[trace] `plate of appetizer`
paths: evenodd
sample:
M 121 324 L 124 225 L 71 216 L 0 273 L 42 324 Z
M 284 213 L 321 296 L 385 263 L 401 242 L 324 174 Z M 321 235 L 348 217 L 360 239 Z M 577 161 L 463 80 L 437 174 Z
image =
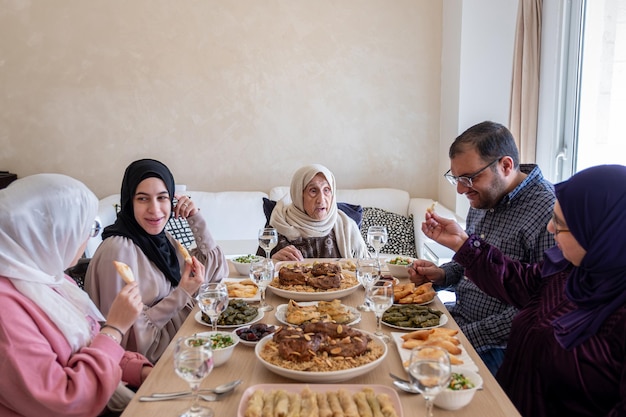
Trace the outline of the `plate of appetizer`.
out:
M 382 314 L 382 323 L 390 327 L 403 330 L 411 330 L 437 328 L 445 325 L 448 321 L 447 315 L 440 311 L 426 306 L 421 306 L 414 304 L 394 304 Z
M 342 304 L 340 300 L 327 301 L 297 302 L 290 300 L 289 303 L 277 306 L 275 316 L 278 321 L 287 325 L 298 325 L 306 323 L 324 321 L 331 321 L 335 323 L 351 325 L 358 323 L 361 319 L 361 315 L 359 311 L 353 307 Z

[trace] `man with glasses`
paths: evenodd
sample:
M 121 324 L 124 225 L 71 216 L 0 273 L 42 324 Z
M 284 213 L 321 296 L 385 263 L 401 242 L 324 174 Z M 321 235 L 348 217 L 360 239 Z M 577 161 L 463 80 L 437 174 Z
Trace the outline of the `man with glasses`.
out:
M 541 261 L 545 250 L 555 245 L 553 237 L 546 228 L 551 216 L 555 199 L 553 186 L 543 176 L 538 166 L 519 163 L 519 153 L 511 133 L 507 128 L 497 123 L 487 121 L 472 126 L 455 139 L 449 150 L 451 169 L 443 175 L 457 188 L 457 192 L 466 196 L 471 204 L 466 223 L 467 234 L 477 234 L 486 241 L 501 249 L 503 253 L 514 259 L 530 263 Z M 453 317 L 492 373 L 496 372 L 502 361 L 509 336 L 512 319 L 517 312 L 515 308 L 487 295 L 464 276 L 464 269 L 454 261 L 438 267 L 429 261 L 416 260 L 409 271 L 411 280 L 417 284 L 432 281 L 438 289 L 453 289 L 456 295 L 456 303 L 448 308 Z

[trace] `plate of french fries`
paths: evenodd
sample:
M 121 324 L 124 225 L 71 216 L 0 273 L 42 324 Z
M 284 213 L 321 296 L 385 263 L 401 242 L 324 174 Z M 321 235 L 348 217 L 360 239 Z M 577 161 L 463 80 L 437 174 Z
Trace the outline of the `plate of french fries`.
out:
M 449 354 L 453 372 L 463 369 L 466 369 L 478 372 L 478 368 L 462 345 L 457 337 L 458 330 L 444 327 L 429 329 L 422 329 L 410 332 L 391 332 L 391 335 L 396 345 L 404 367 L 406 370 L 412 349 L 419 346 L 436 346 L 444 348 Z

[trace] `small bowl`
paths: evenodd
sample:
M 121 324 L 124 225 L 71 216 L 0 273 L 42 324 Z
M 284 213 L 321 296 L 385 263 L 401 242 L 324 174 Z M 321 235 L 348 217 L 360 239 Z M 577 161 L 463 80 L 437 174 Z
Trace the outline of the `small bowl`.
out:
M 235 332 L 213 331 L 198 333 L 196 334 L 200 335 L 207 336 L 214 340 L 219 336 L 228 336 L 232 339 L 233 343 L 227 347 L 217 348 L 213 347 L 213 361 L 214 367 L 220 366 L 227 362 L 230 358 L 235 348 L 240 341 L 240 339 Z
M 408 272 L 408 268 L 412 263 L 416 259 L 402 256 L 386 260 L 385 262 L 390 273 L 393 277 L 400 278 L 409 278 Z M 398 259 L 406 260 L 410 262 L 408 265 L 395 264 L 390 262 L 400 260 Z
M 246 256 L 240 256 L 234 257 L 230 259 L 239 274 L 243 276 L 249 276 L 250 268 L 250 264 L 258 260 L 262 259 L 262 257 L 254 255 L 248 255 Z M 242 260 L 244 261 L 237 261 Z
M 471 402 L 476 391 L 482 388 L 483 381 L 479 374 L 473 371 L 463 369 L 457 372 L 463 375 L 474 384 L 474 388 L 459 390 L 452 390 L 447 388 L 435 396 L 434 405 L 440 408 L 448 410 L 457 410 L 466 406 Z

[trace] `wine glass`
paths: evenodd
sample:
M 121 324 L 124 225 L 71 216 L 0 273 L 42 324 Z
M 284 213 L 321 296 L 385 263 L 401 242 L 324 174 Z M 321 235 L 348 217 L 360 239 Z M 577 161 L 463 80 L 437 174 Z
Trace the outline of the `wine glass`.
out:
M 261 259 L 250 264 L 250 277 L 260 290 L 261 301 L 258 310 L 263 311 L 269 311 L 274 310 L 272 306 L 266 303 L 266 289 L 269 284 L 274 278 L 274 265 L 271 259 L 267 258 L 268 259 Z
M 378 263 L 375 259 L 369 258 L 361 258 L 357 260 L 356 269 L 356 275 L 359 282 L 365 290 L 365 296 L 363 304 L 357 307 L 361 311 L 372 311 L 372 310 L 367 301 L 367 292 L 372 285 L 380 279 L 380 268 Z
M 373 225 L 368 228 L 367 235 L 367 242 L 374 248 L 376 259 L 380 269 L 380 264 L 379 253 L 382 247 L 386 244 L 388 239 L 388 235 L 386 227 L 384 226 Z
M 278 235 L 277 230 L 271 227 L 267 227 L 259 230 L 258 239 L 260 247 L 266 251 L 266 257 L 269 261 L 270 255 L 272 249 L 277 246 L 278 240 Z
M 426 417 L 433 417 L 432 410 L 434 397 L 447 386 L 451 377 L 451 366 L 448 352 L 444 348 L 429 346 L 421 346 L 413 349 L 410 356 L 408 369 L 412 385 L 422 394 L 426 403 Z
M 377 322 L 377 328 L 374 334 L 387 343 L 390 341 L 390 337 L 382 332 L 381 323 L 383 314 L 387 309 L 393 305 L 394 296 L 393 291 L 393 286 L 391 282 L 379 282 L 371 286 L 366 293 L 366 297 L 375 314 Z
M 221 283 L 209 283 L 201 286 L 200 290 L 196 298 L 198 302 L 200 310 L 206 314 L 211 319 L 212 331 L 217 331 L 217 323 L 220 315 L 228 306 L 229 301 L 228 290 L 225 284 Z
M 189 383 L 191 389 L 193 400 L 190 408 L 180 416 L 183 417 L 212 417 L 214 414 L 210 408 L 203 407 L 199 405 L 198 389 L 201 383 L 204 378 L 209 375 L 213 368 L 213 360 L 212 341 L 209 336 L 194 335 L 177 339 L 174 352 L 174 365 L 176 374 L 181 378 Z

